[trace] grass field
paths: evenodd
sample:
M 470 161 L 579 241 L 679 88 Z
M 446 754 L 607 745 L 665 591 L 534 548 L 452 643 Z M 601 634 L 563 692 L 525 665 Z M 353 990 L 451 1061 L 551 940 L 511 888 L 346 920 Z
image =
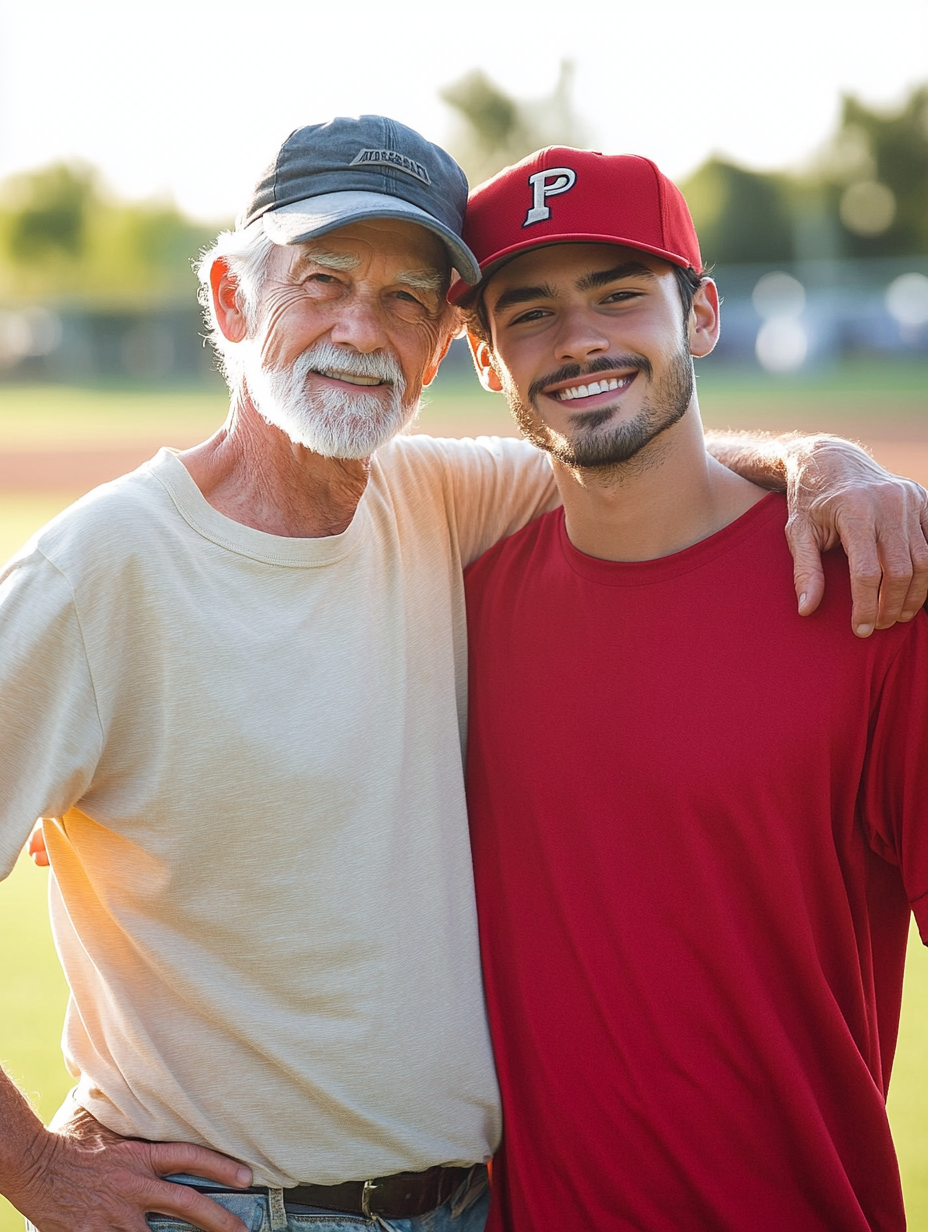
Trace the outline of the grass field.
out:
M 928 437 L 928 368 L 924 364 L 857 364 L 835 372 L 806 375 L 786 380 L 708 369 L 699 381 L 706 422 L 715 426 L 828 429 L 867 439 L 924 442 Z M 48 1119 L 69 1085 L 58 1045 L 67 991 L 51 943 L 46 910 L 46 874 L 22 860 L 0 890 L 0 1058 L 32 1097 L 42 1117 Z M 129 441 L 187 444 L 210 433 L 222 421 L 226 403 L 221 390 L 9 388 L 0 390 L 0 450 L 15 458 L 19 451 L 72 448 L 78 453 Z M 911 1229 L 928 1230 L 928 957 L 913 934 L 907 972 L 902 1027 L 890 1099 L 890 1113 L 899 1152 Z M 421 421 L 422 430 L 456 435 L 460 430 L 509 431 L 509 422 L 501 401 L 482 394 L 473 382 L 449 380 L 436 385 Z M 80 494 L 80 484 L 57 491 L 0 493 L 0 560 L 5 559 L 40 525 Z M 0 1232 L 22 1228 L 20 1216 L 0 1198 Z

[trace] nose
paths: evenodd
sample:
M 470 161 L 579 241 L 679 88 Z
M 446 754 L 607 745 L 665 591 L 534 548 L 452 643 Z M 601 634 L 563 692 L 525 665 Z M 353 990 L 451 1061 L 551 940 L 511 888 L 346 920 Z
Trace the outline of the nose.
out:
M 588 360 L 609 352 L 609 340 L 596 316 L 581 308 L 577 308 L 564 313 L 554 341 L 558 363 L 564 364 L 570 362 L 582 364 Z
M 355 296 L 351 301 L 340 306 L 336 319 L 329 332 L 332 343 L 364 353 L 372 353 L 389 345 L 381 312 L 378 305 L 361 296 Z

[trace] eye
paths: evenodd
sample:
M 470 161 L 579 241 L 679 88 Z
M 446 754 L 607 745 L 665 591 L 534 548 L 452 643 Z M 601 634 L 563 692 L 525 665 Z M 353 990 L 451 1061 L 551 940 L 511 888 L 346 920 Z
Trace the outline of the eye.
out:
M 616 303 L 627 302 L 639 298 L 642 293 L 636 290 L 620 289 L 607 294 L 604 299 L 603 303 Z
M 550 315 L 550 311 L 542 308 L 534 308 L 521 313 L 507 323 L 510 327 L 526 323 L 531 323 L 541 320 Z
M 339 280 L 333 275 L 319 271 L 308 274 L 304 281 L 307 282 L 313 282 L 325 284 L 330 284 L 335 283 Z
M 437 297 L 433 298 L 429 293 L 420 293 L 403 288 L 396 288 L 389 293 L 389 301 L 391 309 L 398 319 L 411 323 L 420 322 L 425 319 L 433 320 L 438 317 L 440 310 Z

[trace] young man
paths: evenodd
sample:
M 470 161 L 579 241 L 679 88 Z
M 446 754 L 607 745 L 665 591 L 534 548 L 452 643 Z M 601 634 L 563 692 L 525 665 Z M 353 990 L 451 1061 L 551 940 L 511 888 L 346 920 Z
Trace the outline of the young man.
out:
M 525 436 L 549 455 L 564 504 L 486 552 L 467 575 L 470 662 L 469 802 L 485 980 L 504 1110 L 504 1139 L 496 1173 L 495 1229 L 608 1229 L 612 1232 L 889 1232 L 906 1226 L 885 1104 L 897 1029 L 909 911 L 928 936 L 928 620 L 923 613 L 874 640 L 847 636 L 850 596 L 845 558 L 829 553 L 825 602 L 804 620 L 787 600 L 786 503 L 720 466 L 705 450 L 691 359 L 711 352 L 719 333 L 719 294 L 702 272 L 698 242 L 682 195 L 649 161 L 558 148 L 540 152 L 472 193 L 465 235 L 483 271 L 476 293 L 458 284 L 455 297 L 469 307 L 473 349 L 484 385 L 505 392 Z

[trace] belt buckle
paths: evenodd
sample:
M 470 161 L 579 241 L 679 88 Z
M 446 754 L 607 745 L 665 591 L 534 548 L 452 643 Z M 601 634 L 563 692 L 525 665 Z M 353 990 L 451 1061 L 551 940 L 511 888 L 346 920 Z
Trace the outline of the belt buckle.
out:
M 370 1208 L 370 1200 L 371 1196 L 378 1187 L 377 1181 L 368 1179 L 363 1182 L 361 1197 L 361 1210 L 364 1217 L 368 1219 L 372 1219 L 373 1215 Z

